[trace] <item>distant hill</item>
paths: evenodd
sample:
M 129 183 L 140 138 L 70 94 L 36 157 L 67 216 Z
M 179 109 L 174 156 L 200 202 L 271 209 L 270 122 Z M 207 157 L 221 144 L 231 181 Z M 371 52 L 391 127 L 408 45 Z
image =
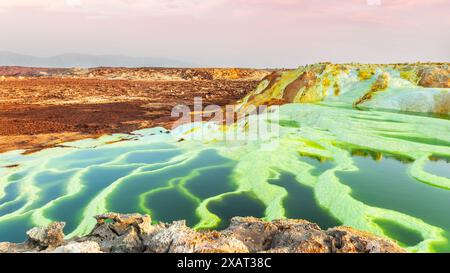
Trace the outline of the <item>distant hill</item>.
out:
M 300 66 L 297 70 L 285 71 L 276 71 L 265 77 L 258 87 L 242 99 L 241 113 L 256 106 L 293 103 L 313 103 L 322 102 L 327 105 L 360 109 L 379 109 L 410 112 L 431 113 L 446 116 L 450 115 L 450 63 L 414 63 L 392 64 L 360 64 L 356 63 L 346 64 L 321 63 L 312 65 Z
M 161 58 L 141 57 L 134 57 L 119 55 L 99 55 L 77 54 L 64 54 L 47 57 L 38 57 L 30 55 L 19 54 L 11 52 L 0 51 L 0 66 L 15 66 L 38 67 L 57 67 L 61 68 L 70 67 L 98 67 L 102 66 L 109 67 L 197 67 L 198 65 L 186 62 L 175 60 Z

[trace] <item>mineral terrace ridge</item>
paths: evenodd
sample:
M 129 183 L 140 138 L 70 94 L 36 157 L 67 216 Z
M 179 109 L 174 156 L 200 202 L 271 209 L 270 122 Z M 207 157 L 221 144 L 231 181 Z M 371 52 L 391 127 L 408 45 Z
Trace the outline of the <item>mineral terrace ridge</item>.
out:
M 425 165 L 430 162 L 438 161 L 445 165 L 450 158 L 449 118 L 450 110 L 450 69 L 448 63 L 421 63 L 381 65 L 320 63 L 291 70 L 220 69 L 111 68 L 63 69 L 0 67 L 0 151 L 5 152 L 0 169 L 5 175 L 0 182 L 3 186 L 0 198 L 7 199 L 10 207 L 1 207 L 0 225 L 22 223 L 38 225 L 27 232 L 28 239 L 23 243 L 0 243 L 0 252 L 231 252 L 332 253 L 355 252 L 422 252 L 449 247 L 450 222 L 439 214 L 431 215 L 437 209 L 429 202 L 418 215 L 401 207 L 388 208 L 356 198 L 350 187 L 339 180 L 342 175 L 357 174 L 366 164 L 375 170 L 380 162 L 393 161 L 406 173 L 401 177 L 419 192 L 431 192 L 438 197 L 431 203 L 447 204 L 450 179 L 446 175 L 427 171 Z M 244 113 L 256 105 L 279 105 L 278 134 L 274 136 L 280 144 L 275 152 L 265 151 L 258 144 L 228 149 L 217 137 L 224 130 L 245 131 L 246 123 L 239 121 L 227 128 L 208 127 L 208 135 L 199 143 L 186 139 L 205 124 L 187 124 L 166 132 L 174 121 L 170 117 L 171 107 L 181 103 L 192 105 L 194 97 L 203 97 L 204 105 L 237 103 L 239 112 Z M 128 173 L 110 182 L 105 190 L 92 196 L 93 201 L 80 208 L 77 219 L 65 216 L 70 223 L 60 221 L 54 208 L 63 207 L 72 202 L 70 197 L 97 192 L 80 178 L 68 183 L 59 179 L 42 181 L 38 179 L 41 174 L 65 174 L 65 165 L 79 177 L 92 174 L 98 164 L 107 171 L 118 170 Z M 278 185 L 282 175 L 309 189 L 319 205 L 311 215 L 327 225 L 323 229 L 309 221 L 288 219 L 285 202 L 291 193 L 288 185 Z M 161 215 L 151 213 L 147 200 L 158 200 L 158 191 L 178 191 L 193 204 L 195 214 L 189 219 L 167 223 L 160 221 Z M 216 215 L 210 205 L 217 199 L 244 194 L 254 197 L 264 212 L 258 217 L 235 217 L 228 222 Z M 208 169 L 200 162 L 212 159 L 211 167 L 232 168 L 234 185 L 223 192 L 205 193 L 186 183 Z M 155 179 L 162 189 L 146 188 L 147 177 L 165 177 L 164 166 L 169 169 L 177 165 L 192 168 L 182 179 L 167 176 L 167 182 Z M 391 239 L 382 227 L 386 222 L 413 232 L 404 249 Z M 126 214 L 120 209 L 129 210 L 120 200 L 135 204 L 142 214 Z M 19 193 L 15 204 L 14 195 L 21 183 L 32 188 L 29 195 Z M 67 183 L 62 194 L 54 198 L 52 190 L 62 182 Z M 123 194 L 129 192 L 128 184 L 115 182 L 134 182 L 134 195 L 124 199 Z M 169 158 L 148 164 L 148 158 L 159 153 Z M 317 162 L 331 164 L 330 169 L 316 173 Z M 161 140 L 165 144 L 156 149 L 147 146 Z M 70 234 L 64 236 L 63 229 L 68 227 Z M 395 185 L 385 185 L 395 193 Z M 343 227 L 339 223 L 365 230 Z M 270 114 L 265 121 L 273 124 Z M 321 207 L 332 213 L 326 216 Z M 353 155 L 363 159 L 354 160 Z

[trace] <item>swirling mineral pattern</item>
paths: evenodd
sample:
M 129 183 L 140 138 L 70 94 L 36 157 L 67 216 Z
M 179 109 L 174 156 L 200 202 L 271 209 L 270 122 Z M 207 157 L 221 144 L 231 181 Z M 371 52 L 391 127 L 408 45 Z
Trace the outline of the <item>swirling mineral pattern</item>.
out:
M 16 151 L 0 155 L 0 241 L 22 241 L 26 230 L 37 225 L 45 225 L 53 221 L 63 221 L 67 223 L 65 230 L 69 237 L 88 233 L 95 224 L 94 215 L 109 211 L 121 213 L 148 213 L 156 221 L 169 221 L 185 219 L 189 225 L 198 229 L 224 228 L 232 216 L 257 216 L 269 220 L 287 217 L 305 219 L 318 223 L 322 228 L 344 225 L 392 238 L 412 252 L 450 252 L 450 173 L 450 122 L 447 115 L 415 114 L 396 111 L 411 105 L 405 86 L 410 84 L 407 80 L 385 75 L 383 71 L 374 71 L 368 76 L 361 72 L 359 77 L 370 78 L 357 83 L 358 88 L 350 88 L 351 80 L 347 77 L 342 81 L 336 96 L 314 104 L 304 103 L 284 104 L 269 115 L 249 116 L 250 120 L 261 119 L 273 129 L 265 140 L 240 141 L 224 141 L 223 135 L 229 133 L 245 133 L 248 128 L 246 121 L 224 128 L 207 123 L 187 124 L 169 132 L 161 128 L 146 129 L 127 135 L 115 135 L 69 143 L 57 147 L 26 155 Z M 416 94 L 419 107 L 436 106 L 448 90 L 436 88 L 431 90 L 431 97 L 421 88 L 413 88 L 410 94 Z M 385 78 L 390 78 L 392 96 L 363 95 L 363 91 L 376 81 L 383 88 Z M 285 99 L 299 98 L 293 90 L 307 82 L 306 76 L 299 80 L 298 71 L 288 80 L 292 82 L 297 80 L 297 87 L 284 90 Z M 267 100 L 253 94 L 242 102 L 244 106 L 251 100 Z M 189 138 L 198 131 L 204 132 L 201 139 Z M 358 109 L 354 106 L 370 104 L 374 107 Z M 277 89 L 279 83 L 272 83 L 272 91 Z M 258 93 L 268 86 L 260 86 Z

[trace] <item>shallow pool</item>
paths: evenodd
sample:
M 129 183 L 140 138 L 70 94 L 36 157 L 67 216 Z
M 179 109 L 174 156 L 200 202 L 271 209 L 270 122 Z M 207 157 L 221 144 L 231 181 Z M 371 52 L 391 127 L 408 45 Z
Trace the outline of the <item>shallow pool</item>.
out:
M 263 141 L 233 142 L 218 138 L 217 129 L 207 127 L 207 137 L 200 140 L 190 140 L 186 137 L 194 128 L 205 124 L 193 124 L 169 133 L 159 127 L 135 132 L 131 135 L 106 136 L 99 139 L 74 142 L 28 155 L 22 155 L 17 151 L 0 155 L 0 241 L 20 242 L 26 239 L 26 231 L 35 225 L 45 225 L 53 221 L 66 221 L 65 233 L 70 236 L 87 234 L 95 224 L 93 216 L 107 211 L 150 214 L 154 222 L 165 221 L 186 220 L 187 224 L 198 229 L 221 229 L 227 227 L 232 216 L 256 216 L 269 220 L 287 217 L 304 219 L 317 223 L 324 229 L 339 225 L 346 225 L 392 238 L 411 251 L 430 252 L 450 252 L 450 180 L 449 176 L 450 136 L 450 120 L 440 118 L 379 111 L 360 111 L 352 109 L 316 105 L 292 104 L 280 107 L 278 120 L 267 116 L 267 123 L 278 126 L 272 137 Z M 227 130 L 246 130 L 238 126 Z M 111 139 L 122 140 L 111 143 Z

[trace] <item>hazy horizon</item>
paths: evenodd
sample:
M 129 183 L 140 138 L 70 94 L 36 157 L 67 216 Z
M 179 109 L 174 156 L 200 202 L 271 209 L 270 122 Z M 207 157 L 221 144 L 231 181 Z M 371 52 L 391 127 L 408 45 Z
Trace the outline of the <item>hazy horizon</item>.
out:
M 90 0 L 5 0 L 0 2 L 0 24 L 5 26 L 0 50 L 41 57 L 46 57 L 69 53 L 96 55 L 115 55 L 169 59 L 209 67 L 295 67 L 305 64 L 329 61 L 338 63 L 357 62 L 366 63 L 431 62 L 450 62 L 450 19 L 448 15 L 450 0 L 350 0 L 344 1 L 322 0 L 308 1 L 302 0 Z

